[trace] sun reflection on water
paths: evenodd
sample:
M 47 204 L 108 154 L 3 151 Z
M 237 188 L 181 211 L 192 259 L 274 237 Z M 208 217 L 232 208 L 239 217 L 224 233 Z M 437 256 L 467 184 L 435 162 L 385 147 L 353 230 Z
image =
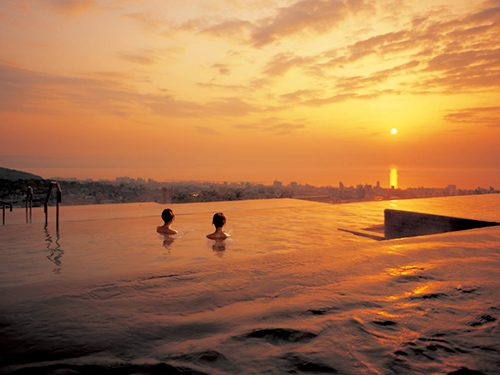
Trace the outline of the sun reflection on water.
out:
M 392 189 L 398 189 L 398 171 L 396 167 L 391 167 L 390 172 L 390 185 Z
M 417 271 L 423 270 L 423 268 L 419 267 L 416 265 L 406 265 L 408 266 L 404 266 L 397 268 L 392 268 L 388 271 L 390 276 L 408 275 L 413 274 Z
M 429 291 L 429 285 L 425 285 L 416 288 L 409 292 L 404 293 L 408 296 L 408 297 L 417 295 L 424 294 L 428 289 Z
M 386 318 L 396 318 L 401 316 L 397 314 L 392 314 L 385 311 L 378 311 L 377 314 L 378 315 L 381 317 Z

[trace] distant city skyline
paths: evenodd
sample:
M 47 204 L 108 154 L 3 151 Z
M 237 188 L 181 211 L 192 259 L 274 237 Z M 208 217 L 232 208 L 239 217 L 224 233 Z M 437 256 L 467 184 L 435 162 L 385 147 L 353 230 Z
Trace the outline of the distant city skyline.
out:
M 354 168 L 349 170 L 331 171 L 318 179 L 310 180 L 303 180 L 296 178 L 278 178 L 279 172 L 274 175 L 270 174 L 267 180 L 251 180 L 242 174 L 242 178 L 234 180 L 223 178 L 219 180 L 212 178 L 209 173 L 205 178 L 188 178 L 176 178 L 159 174 L 154 171 L 150 176 L 143 169 L 131 170 L 119 170 L 111 169 L 102 174 L 93 174 L 92 170 L 83 168 L 53 169 L 44 169 L 36 168 L 26 169 L 11 167 L 9 168 L 38 175 L 45 179 L 59 178 L 66 179 L 91 180 L 95 181 L 104 180 L 114 180 L 121 177 L 146 180 L 150 179 L 160 182 L 191 181 L 200 181 L 220 183 L 227 182 L 231 183 L 248 182 L 259 184 L 271 184 L 277 180 L 286 185 L 293 182 L 303 185 L 307 184 L 315 186 L 338 186 L 339 182 L 343 182 L 347 186 L 356 186 L 360 184 L 367 184 L 375 186 L 379 182 L 382 187 L 389 188 L 394 185 L 398 188 L 404 189 L 409 188 L 424 187 L 443 188 L 449 185 L 455 185 L 462 189 L 474 189 L 479 188 L 500 187 L 500 173 L 496 174 L 491 171 L 475 168 L 458 170 L 454 169 L 402 169 L 394 165 L 388 168 L 372 169 L 358 169 Z
M 75 176 L 51 176 L 47 179 L 62 179 L 67 180 L 74 179 L 82 181 L 88 180 L 91 181 L 118 181 L 125 182 L 125 179 L 130 179 L 134 181 L 139 181 L 148 182 L 148 180 L 159 182 L 193 181 L 219 183 L 236 183 L 247 182 L 255 184 L 263 184 L 270 185 L 277 181 L 281 183 L 285 186 L 296 183 L 300 185 L 325 186 L 337 187 L 341 184 L 347 187 L 350 186 L 354 187 L 360 185 L 364 185 L 379 186 L 386 189 L 392 187 L 402 189 L 423 187 L 432 188 L 445 188 L 449 186 L 455 186 L 461 189 L 475 189 L 480 187 L 487 189 L 491 187 L 500 188 L 500 181 L 497 180 L 498 184 L 487 182 L 480 183 L 478 178 L 478 183 L 473 183 L 468 175 L 465 179 L 468 183 L 461 184 L 456 182 L 461 180 L 453 177 L 449 182 L 446 177 L 443 177 L 441 185 L 434 184 L 416 183 L 412 184 L 406 183 L 400 184 L 399 179 L 400 170 L 397 167 L 393 166 L 387 170 L 385 178 L 370 180 L 361 177 L 357 179 L 354 177 L 347 179 L 338 178 L 336 182 L 320 184 L 305 181 L 287 180 L 272 179 L 267 181 L 237 180 L 191 179 L 157 179 L 150 177 L 134 176 L 118 176 L 102 178 L 93 178 L 87 177 L 83 178 L 79 178 Z M 436 170 L 426 179 L 429 181 L 434 181 L 438 180 L 433 174 L 442 174 L 447 171 Z M 468 171 L 472 174 L 476 173 L 480 174 L 481 171 Z M 425 181 L 425 179 L 421 179 L 417 178 L 418 181 Z M 406 176 L 407 172 L 402 175 Z
M 335 204 L 340 203 L 364 202 L 388 200 L 400 200 L 435 197 L 442 197 L 462 195 L 499 194 L 500 190 L 491 187 L 487 188 L 480 187 L 472 189 L 464 189 L 451 184 L 445 187 L 411 187 L 404 189 L 383 186 L 379 183 L 348 185 L 340 181 L 338 186 L 318 186 L 293 182 L 286 184 L 277 180 L 270 184 L 246 182 L 175 181 L 161 182 L 150 179 L 134 178 L 124 176 L 114 179 L 98 180 L 55 177 L 49 180 L 35 179 L 29 181 L 30 189 L 27 190 L 28 181 L 18 178 L 23 172 L 3 170 L 0 189 L 3 201 L 16 207 L 24 207 L 29 191 L 35 206 L 43 206 L 51 187 L 56 186 L 61 189 L 63 206 L 140 202 L 177 203 L 185 203 L 286 198 L 290 198 Z

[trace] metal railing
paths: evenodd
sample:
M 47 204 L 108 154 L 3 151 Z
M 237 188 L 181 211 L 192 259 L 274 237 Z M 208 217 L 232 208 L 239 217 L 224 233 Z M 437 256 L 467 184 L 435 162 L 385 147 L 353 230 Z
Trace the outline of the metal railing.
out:
M 3 215 L 2 214 L 3 220 L 3 225 L 5 225 L 5 210 L 6 206 L 10 206 L 10 212 L 12 212 L 13 207 L 12 203 L 7 202 L 3 201 L 0 201 L 0 205 L 2 205 Z
M 56 205 L 56 226 L 58 229 L 59 225 L 59 206 L 62 200 L 62 191 L 58 182 L 52 181 L 49 186 L 47 193 L 47 194 L 44 205 L 45 219 L 45 224 L 49 223 L 48 222 L 48 203 L 52 189 L 55 186 L 57 190 Z
M 34 195 L 33 190 L 34 189 L 30 186 L 29 185 L 27 189 L 26 200 L 26 223 L 31 223 L 32 221 L 32 204 Z M 28 219 L 28 209 L 29 211 L 29 222 Z

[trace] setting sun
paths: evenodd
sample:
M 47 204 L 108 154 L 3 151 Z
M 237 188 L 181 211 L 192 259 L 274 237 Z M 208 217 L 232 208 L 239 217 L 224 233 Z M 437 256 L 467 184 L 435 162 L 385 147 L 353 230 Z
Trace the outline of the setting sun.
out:
M 390 133 L 394 135 L 397 134 L 398 130 L 396 128 L 392 128 L 390 132 L 392 132 Z

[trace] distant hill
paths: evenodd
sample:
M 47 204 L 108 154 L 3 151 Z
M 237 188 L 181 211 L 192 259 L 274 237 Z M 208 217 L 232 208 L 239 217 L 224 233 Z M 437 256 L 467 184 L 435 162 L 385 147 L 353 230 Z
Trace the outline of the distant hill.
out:
M 44 179 L 40 176 L 25 172 L 10 169 L 6 168 L 0 167 L 0 179 L 15 180 L 26 180 L 31 179 L 42 180 Z

